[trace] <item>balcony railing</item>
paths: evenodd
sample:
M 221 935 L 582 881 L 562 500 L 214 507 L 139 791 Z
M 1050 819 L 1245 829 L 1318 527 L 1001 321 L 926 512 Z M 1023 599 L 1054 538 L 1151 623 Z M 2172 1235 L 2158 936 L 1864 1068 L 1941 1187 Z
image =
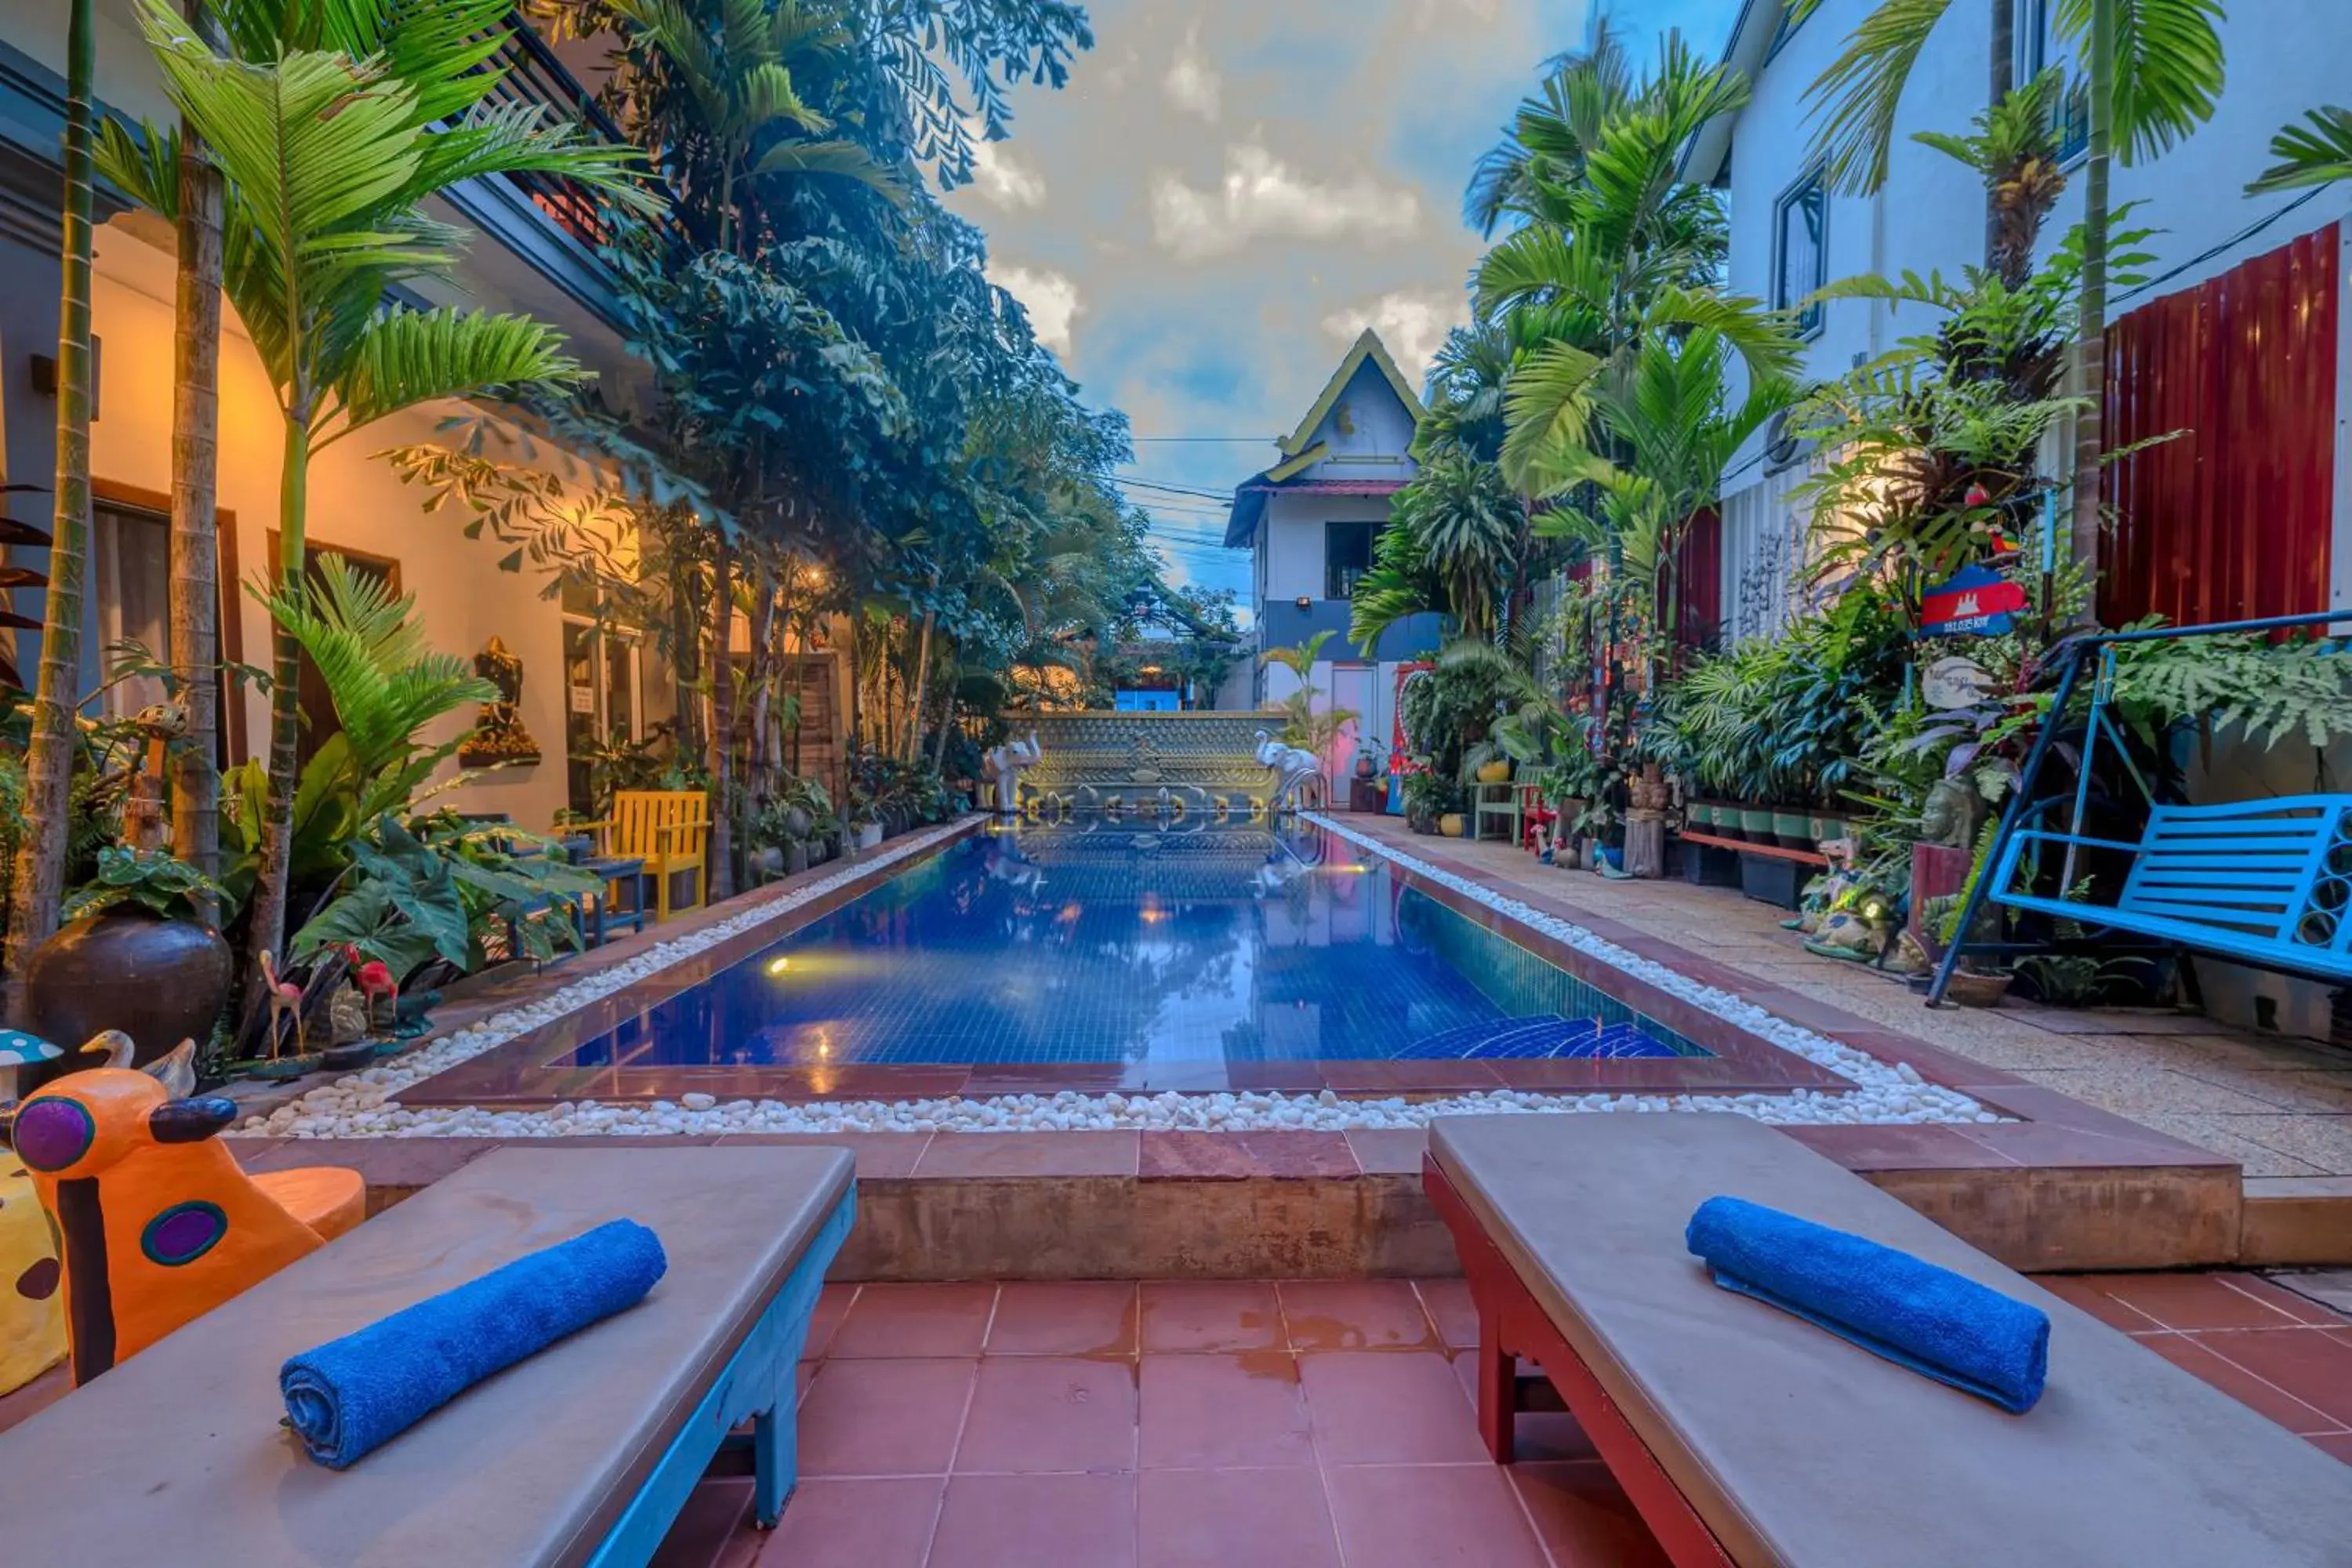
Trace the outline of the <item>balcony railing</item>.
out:
M 617 144 L 628 139 L 520 13 L 509 12 L 504 43 L 491 63 L 506 72 L 490 98 L 494 103 L 536 105 L 581 125 L 590 135 Z M 564 177 L 524 171 L 508 176 L 550 220 L 592 249 L 611 237 L 595 192 Z

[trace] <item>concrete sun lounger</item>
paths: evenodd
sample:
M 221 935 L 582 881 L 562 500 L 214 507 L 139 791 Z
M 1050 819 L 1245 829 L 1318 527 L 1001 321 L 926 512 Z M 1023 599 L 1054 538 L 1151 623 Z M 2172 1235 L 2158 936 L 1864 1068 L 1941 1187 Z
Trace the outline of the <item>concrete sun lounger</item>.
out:
M 847 1235 L 854 1205 L 851 1154 L 821 1147 L 562 1149 L 498 1149 L 177 1331 L 0 1437 L 0 1467 L 10 1500 L 0 1558 L 12 1563 L 124 1564 L 169 1560 L 177 1568 L 497 1568 L 647 1563 L 712 1458 L 739 1423 L 753 1421 L 756 1510 L 772 1524 L 793 1483 L 796 1366 L 825 1268 Z M 282 1359 L 604 1222 L 623 1216 L 651 1226 L 667 1250 L 668 1271 L 646 1300 L 478 1384 L 342 1473 L 313 1464 L 282 1420 L 278 1375 Z
M 2352 1468 L 2000 1264 L 1835 1163 L 1769 1127 L 1730 1114 L 1444 1118 L 1433 1123 L 1424 1182 L 1458 1246 L 1479 1316 L 1478 1424 L 1496 1461 L 1511 1460 L 1519 1356 L 1538 1362 L 1676 1567 L 1736 1564 L 1740 1568 L 2245 1568 L 2352 1563 Z M 1692 1210 L 1717 1193 L 1745 1197 L 1897 1247 L 2041 1307 L 2052 1321 L 2047 1392 L 2032 1411 L 2018 1416 L 1890 1363 L 1775 1308 L 1717 1288 L 1683 1241 Z

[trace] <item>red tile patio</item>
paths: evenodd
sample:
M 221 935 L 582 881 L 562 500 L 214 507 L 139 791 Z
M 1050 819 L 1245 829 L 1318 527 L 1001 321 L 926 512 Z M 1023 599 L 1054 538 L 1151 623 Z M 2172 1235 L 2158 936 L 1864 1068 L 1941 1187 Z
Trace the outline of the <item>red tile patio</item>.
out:
M 749 1526 L 750 1486 L 731 1456 L 698 1490 L 656 1561 L 665 1568 L 1614 1568 L 1664 1561 L 1621 1491 L 1566 1414 L 1529 1412 L 1519 1418 L 1520 1463 L 1498 1470 L 1479 1450 L 1466 1368 L 1476 1321 L 1461 1280 L 867 1286 L 828 1287 L 808 1343 L 800 1419 L 801 1484 L 777 1532 L 764 1536 Z M 2252 1273 L 2045 1276 L 2041 1283 L 2324 1449 L 2352 1463 L 2352 1319 Z M 56 1373 L 0 1401 L 1 1430 L 65 1393 Z
M 803 1485 L 772 1538 L 749 1529 L 741 1481 L 709 1480 L 663 1555 L 664 1568 L 1634 1568 L 1664 1561 L 1622 1494 L 1565 1414 L 1520 1416 L 1520 1464 L 1498 1469 L 1482 1458 L 1462 1352 L 1475 1337 L 1475 1320 L 1460 1280 L 883 1287 L 829 1289 L 802 1415 Z M 2352 1321 L 2252 1274 L 2076 1276 L 2042 1281 L 2148 1346 L 2339 1457 L 2352 1462 Z M 911 1329 L 922 1354 L 843 1356 Z M 976 1290 L 990 1300 L 976 1348 L 950 1356 L 931 1352 L 971 1333 Z

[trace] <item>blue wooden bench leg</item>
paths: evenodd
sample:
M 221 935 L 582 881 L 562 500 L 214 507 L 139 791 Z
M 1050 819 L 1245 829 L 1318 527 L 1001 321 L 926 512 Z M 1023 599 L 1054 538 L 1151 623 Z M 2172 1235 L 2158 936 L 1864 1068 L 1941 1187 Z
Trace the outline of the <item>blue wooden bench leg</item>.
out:
M 648 1563 L 694 1488 L 736 1428 L 750 1420 L 755 1465 L 754 1510 L 761 1529 L 776 1524 L 796 1480 L 796 1418 L 797 1367 L 825 1273 L 849 1233 L 855 1212 L 855 1184 L 804 1251 L 802 1259 L 589 1562 L 596 1568 Z
M 772 1408 L 754 1417 L 755 1488 L 754 1507 L 758 1529 L 773 1529 L 780 1520 L 784 1506 L 796 1486 L 796 1414 L 787 1408 L 782 1415 Z M 783 1398 L 789 1400 L 792 1393 L 788 1390 Z

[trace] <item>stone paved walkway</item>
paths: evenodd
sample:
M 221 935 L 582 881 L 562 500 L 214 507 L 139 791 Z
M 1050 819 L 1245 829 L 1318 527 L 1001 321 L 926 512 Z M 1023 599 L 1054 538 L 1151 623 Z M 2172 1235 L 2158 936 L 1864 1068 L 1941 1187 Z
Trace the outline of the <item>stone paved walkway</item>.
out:
M 1474 868 L 1481 878 L 1505 895 L 1529 891 L 1697 952 L 1726 966 L 1772 983 L 2240 1162 L 2249 1178 L 2352 1177 L 2352 1055 L 2310 1041 L 2235 1030 L 2196 1014 L 2134 1009 L 2060 1010 L 2009 1000 L 1994 1010 L 1929 1009 L 1898 980 L 1805 952 L 1797 935 L 1779 928 L 1785 912 L 1728 890 L 1671 881 L 1613 881 L 1591 873 L 1544 867 L 1530 855 L 1499 843 L 1417 838 L 1396 818 L 1348 816 L 1339 819 L 1408 852 L 1434 850 Z

